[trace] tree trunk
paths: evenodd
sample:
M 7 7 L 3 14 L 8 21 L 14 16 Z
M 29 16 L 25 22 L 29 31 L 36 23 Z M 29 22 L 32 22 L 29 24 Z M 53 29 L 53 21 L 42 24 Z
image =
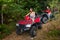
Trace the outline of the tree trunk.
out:
M 3 24 L 3 5 L 2 7 L 1 11 L 2 9 L 1 14 L 1 24 Z
M 1 13 L 1 24 L 3 24 L 3 13 Z
M 3 10 L 5 6 L 6 8 L 6 4 L 3 4 L 2 6 L 1 17 L 1 24 L 3 24 Z

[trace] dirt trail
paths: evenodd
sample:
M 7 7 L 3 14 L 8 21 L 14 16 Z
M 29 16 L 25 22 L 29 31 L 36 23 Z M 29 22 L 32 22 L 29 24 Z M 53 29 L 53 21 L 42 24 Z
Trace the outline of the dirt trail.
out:
M 1 40 L 31 40 L 30 37 L 31 36 L 27 33 L 26 33 L 22 35 L 17 35 L 14 31 L 12 34 Z M 46 27 L 50 24 L 48 22 L 47 24 L 43 24 L 43 28 L 41 30 L 37 30 L 37 37 L 34 39 L 37 40 L 41 38 L 42 40 L 43 37 L 42 36 L 44 32 L 45 31 L 49 30 L 47 28 L 49 27 Z

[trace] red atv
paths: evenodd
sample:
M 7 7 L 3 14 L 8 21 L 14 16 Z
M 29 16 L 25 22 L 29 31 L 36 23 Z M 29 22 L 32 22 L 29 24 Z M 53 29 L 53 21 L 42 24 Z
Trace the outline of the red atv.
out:
M 16 31 L 17 34 L 22 34 L 24 32 L 28 30 L 30 34 L 32 37 L 36 35 L 36 32 L 37 28 L 41 29 L 41 25 L 40 18 L 39 16 L 36 16 L 34 22 L 32 20 L 29 16 L 25 16 L 25 19 L 23 20 L 18 21 L 18 23 L 16 25 L 17 28 Z

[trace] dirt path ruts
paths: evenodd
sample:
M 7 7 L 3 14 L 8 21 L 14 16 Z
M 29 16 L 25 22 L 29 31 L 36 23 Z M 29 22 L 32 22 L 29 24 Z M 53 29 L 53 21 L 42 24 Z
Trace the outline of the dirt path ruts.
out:
M 17 35 L 14 31 L 12 34 L 1 40 L 30 40 L 30 37 L 28 33 L 26 33 L 22 35 Z M 36 39 L 37 37 L 40 38 L 37 36 L 42 36 L 43 32 L 48 30 L 47 27 L 48 24 L 49 26 L 49 23 L 45 24 L 43 24 L 43 28 L 42 29 L 37 31 L 37 35 Z M 45 27 L 44 28 L 44 26 L 45 26 Z

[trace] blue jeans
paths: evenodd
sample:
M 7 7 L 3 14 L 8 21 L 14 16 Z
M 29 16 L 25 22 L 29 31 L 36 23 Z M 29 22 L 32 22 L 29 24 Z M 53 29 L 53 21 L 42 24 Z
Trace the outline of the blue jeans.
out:
M 48 15 L 48 19 L 50 20 L 51 12 L 50 14 L 46 14 Z

